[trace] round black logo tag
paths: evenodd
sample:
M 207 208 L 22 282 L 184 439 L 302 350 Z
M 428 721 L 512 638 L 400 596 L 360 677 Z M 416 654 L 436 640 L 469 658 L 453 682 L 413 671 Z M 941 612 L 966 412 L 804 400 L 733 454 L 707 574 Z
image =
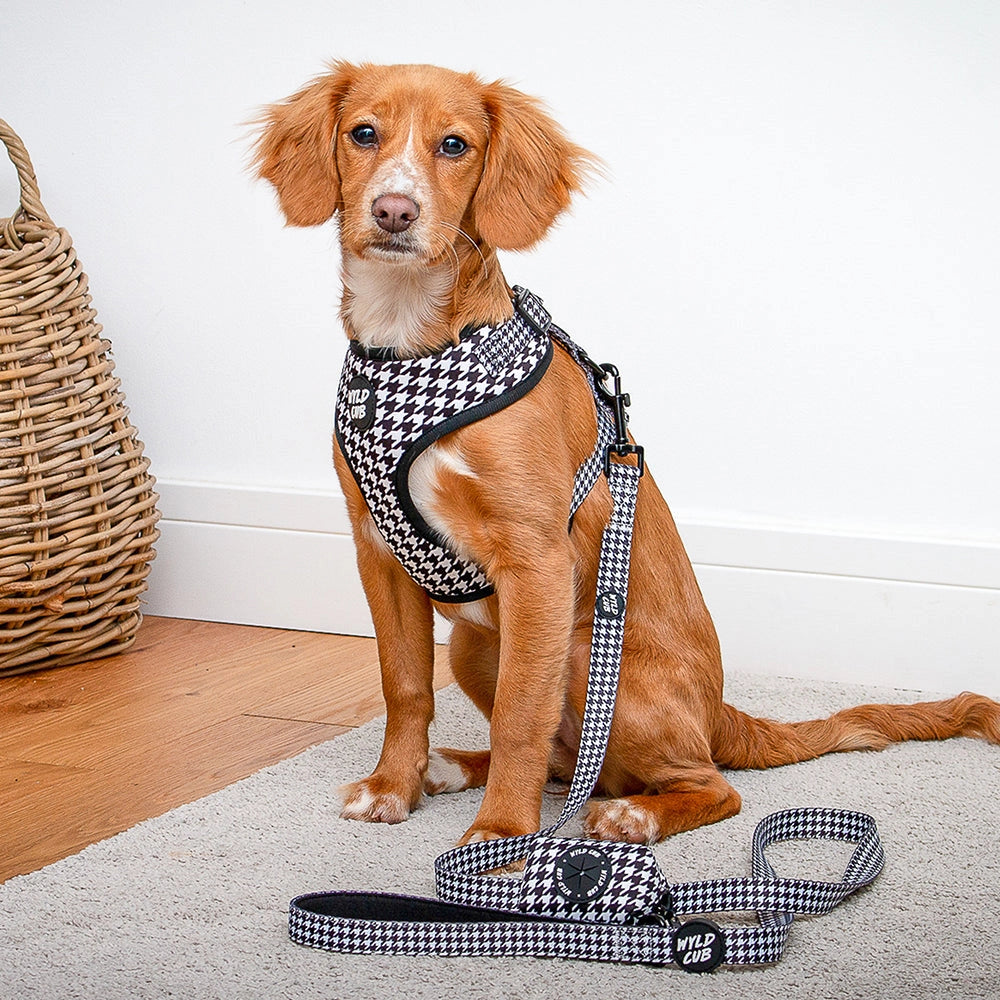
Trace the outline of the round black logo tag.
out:
M 608 857 L 602 852 L 587 845 L 578 845 L 564 852 L 555 862 L 555 871 L 556 885 L 560 893 L 568 899 L 577 902 L 590 902 L 600 897 L 604 892 L 610 880 L 612 868 Z
M 693 973 L 708 972 L 717 967 L 723 960 L 725 947 L 724 936 L 720 927 L 710 920 L 697 919 L 686 922 L 674 930 L 673 945 L 675 961 L 683 970 Z
M 596 602 L 596 613 L 602 618 L 612 620 L 620 619 L 624 615 L 626 602 L 623 596 L 616 591 L 611 590 L 599 595 Z
M 347 399 L 348 415 L 353 424 L 360 430 L 367 430 L 373 425 L 375 414 L 375 388 L 371 381 L 364 376 L 358 375 L 351 380 L 348 386 Z

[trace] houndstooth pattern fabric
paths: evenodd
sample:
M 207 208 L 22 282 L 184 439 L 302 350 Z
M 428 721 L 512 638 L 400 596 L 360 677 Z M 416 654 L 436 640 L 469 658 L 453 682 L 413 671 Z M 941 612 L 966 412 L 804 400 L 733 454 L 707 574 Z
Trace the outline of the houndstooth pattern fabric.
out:
M 365 954 L 406 954 L 558 957 L 629 963 L 671 964 L 677 961 L 677 941 L 684 936 L 685 925 L 666 920 L 622 923 L 537 916 L 518 912 L 517 905 L 494 909 L 367 893 L 320 893 L 297 897 L 290 906 L 289 932 L 293 941 L 314 948 Z M 882 868 L 882 850 L 874 820 L 865 814 L 839 810 L 793 809 L 771 815 L 759 824 L 752 843 L 752 869 L 756 877 L 669 885 L 666 893 L 678 915 L 751 911 L 765 902 L 774 909 L 758 913 L 760 926 L 724 926 L 721 962 L 728 965 L 759 965 L 777 962 L 782 954 L 795 913 L 824 913 L 875 879 Z M 857 844 L 840 883 L 777 878 L 765 856 L 766 847 L 781 840 L 833 839 Z M 408 920 L 391 920 L 392 903 L 404 898 L 412 911 Z M 518 879 L 493 879 L 507 884 L 519 891 Z M 594 845 L 602 851 L 612 845 L 602 844 Z M 384 902 L 386 917 L 378 912 Z
M 597 421 L 597 445 L 591 454 L 581 465 L 576 474 L 571 505 L 571 517 L 583 502 L 604 470 L 604 461 L 607 449 L 615 439 L 614 421 L 610 408 L 599 393 L 595 376 L 597 367 L 583 349 L 572 340 L 564 330 L 553 323 L 549 325 L 549 336 L 570 355 L 586 376 L 596 403 Z M 520 286 L 515 286 L 515 293 L 528 295 Z
M 414 458 L 441 434 L 512 403 L 538 381 L 550 362 L 552 349 L 549 336 L 516 311 L 512 318 L 497 328 L 484 327 L 439 352 L 422 357 L 400 359 L 367 354 L 355 343 L 349 348 L 339 382 L 335 421 L 337 439 L 378 529 L 411 577 L 435 599 L 452 602 L 476 600 L 493 591 L 481 568 L 462 559 L 446 545 L 420 517 L 409 498 L 408 474 Z
M 525 864 L 519 903 L 521 911 L 558 918 L 608 923 L 633 923 L 656 908 L 669 887 L 651 851 L 645 845 L 569 840 L 562 838 L 540 837 L 533 843 Z
M 481 919 L 470 919 L 466 908 L 456 906 L 454 921 L 441 920 L 438 909 L 449 904 L 436 904 L 426 920 L 386 920 L 316 913 L 314 907 L 322 907 L 330 894 L 309 894 L 292 900 L 289 929 L 291 939 L 298 944 L 317 949 L 356 954 L 510 957 L 519 956 L 663 964 L 671 960 L 670 946 L 660 928 L 609 924 L 591 924 L 529 919 L 523 915 L 480 910 Z
M 593 385 L 593 375 L 583 360 L 587 355 L 554 326 L 540 299 L 518 287 L 513 318 L 496 328 L 485 327 L 463 336 L 460 343 L 424 357 L 400 359 L 380 352 L 366 352 L 355 343 L 349 348 L 339 381 L 335 421 L 337 439 L 378 529 L 411 577 L 439 601 L 455 603 L 477 600 L 493 592 L 490 582 L 481 568 L 456 554 L 421 517 L 409 495 L 408 474 L 416 457 L 441 435 L 512 404 L 529 390 L 545 372 L 552 356 L 552 340 L 557 340 L 579 362 Z M 569 514 L 570 520 L 600 475 L 606 446 L 613 439 L 613 425 L 606 406 L 598 406 L 598 441 L 575 477 Z
M 589 494 L 594 485 L 603 472 L 605 456 L 608 448 L 614 441 L 614 422 L 605 406 L 597 405 L 597 445 L 592 453 L 581 465 L 576 474 L 570 508 L 572 517 Z
M 626 618 L 633 525 L 641 472 L 635 465 L 611 463 L 608 483 L 613 502 L 613 512 L 603 533 L 599 560 L 588 684 L 578 758 L 562 822 L 580 810 L 588 799 L 600 772 L 610 731 L 617 689 Z
M 761 822 L 755 831 L 753 849 L 753 877 L 725 879 L 677 885 L 672 888 L 674 902 L 679 912 L 731 912 L 739 908 L 754 912 L 774 914 L 784 911 L 800 914 L 821 914 L 827 912 L 860 887 L 876 879 L 884 864 L 884 853 L 873 819 L 866 814 L 839 810 L 800 809 L 771 815 Z M 766 847 L 781 841 L 815 839 L 853 842 L 857 844 L 842 882 L 779 879 L 766 857 Z
M 794 917 L 798 914 L 821 915 L 829 912 L 849 896 L 873 882 L 881 872 L 884 862 L 884 852 L 874 819 L 868 814 L 843 810 L 812 808 L 800 808 L 771 814 L 757 825 L 752 844 L 752 877 L 712 880 L 671 885 L 669 891 L 677 914 L 756 912 L 760 926 L 727 928 L 725 934 L 727 964 L 738 964 L 751 960 L 757 964 L 779 961 Z M 834 840 L 856 844 L 841 882 L 779 878 L 766 857 L 766 849 L 774 843 L 790 840 Z

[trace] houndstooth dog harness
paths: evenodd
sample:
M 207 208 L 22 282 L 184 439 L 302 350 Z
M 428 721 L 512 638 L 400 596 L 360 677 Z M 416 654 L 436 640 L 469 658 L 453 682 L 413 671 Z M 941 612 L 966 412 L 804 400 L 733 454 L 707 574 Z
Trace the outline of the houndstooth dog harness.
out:
M 662 873 L 651 850 L 643 845 L 597 842 L 552 836 L 583 807 L 597 783 L 611 729 L 624 635 L 633 522 L 644 455 L 626 434 L 625 396 L 613 365 L 597 366 L 550 321 L 539 300 L 516 288 L 515 326 L 502 337 L 520 336 L 537 361 L 520 364 L 499 348 L 496 355 L 517 388 L 546 362 L 543 334 L 558 340 L 584 369 L 598 405 L 598 447 L 577 473 L 573 511 L 603 471 L 614 505 L 601 541 L 588 683 L 577 764 L 564 807 L 554 825 L 533 835 L 470 843 L 442 854 L 435 862 L 437 901 L 393 894 L 337 891 L 301 895 L 289 904 L 289 935 L 294 942 L 311 947 L 347 953 L 558 957 L 678 966 L 688 972 L 707 972 L 721 965 L 776 963 L 783 952 L 794 914 L 824 914 L 879 875 L 885 858 L 874 820 L 864 813 L 828 809 L 794 809 L 769 815 L 757 826 L 752 843 L 752 877 L 671 884 Z M 779 878 L 766 858 L 766 849 L 777 841 L 826 838 L 856 844 L 840 882 Z M 758 925 L 721 926 L 707 917 L 730 912 L 755 912 Z M 525 859 L 523 879 L 485 875 Z M 347 401 L 358 408 L 350 422 L 368 423 L 367 394 Z M 500 388 L 475 406 L 502 405 L 509 388 Z M 482 343 L 474 336 L 462 341 L 478 359 Z M 347 377 L 348 388 L 359 376 L 376 383 L 359 368 Z M 636 454 L 637 464 L 611 459 Z M 472 362 L 455 362 L 466 372 Z
M 339 382 L 335 422 L 337 440 L 378 529 L 410 576 L 436 600 L 453 603 L 475 601 L 493 592 L 483 569 L 457 555 L 422 517 L 408 489 L 410 472 L 419 455 L 444 435 L 501 410 L 523 397 L 543 376 L 551 360 L 555 339 L 582 365 L 584 353 L 556 326 L 537 298 L 518 287 L 513 316 L 500 326 L 464 330 L 459 343 L 427 356 L 399 358 L 391 350 L 366 348 L 351 342 Z M 610 440 L 612 419 L 607 405 L 598 406 L 599 435 L 594 454 L 580 467 L 575 482 L 570 518 L 600 475 L 599 459 Z

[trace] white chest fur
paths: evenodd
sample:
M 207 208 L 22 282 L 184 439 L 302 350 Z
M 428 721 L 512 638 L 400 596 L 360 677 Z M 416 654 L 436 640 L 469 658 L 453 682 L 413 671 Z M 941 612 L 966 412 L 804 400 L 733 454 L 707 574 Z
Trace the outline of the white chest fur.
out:
M 447 266 L 429 267 L 424 263 L 412 264 L 363 259 L 345 254 L 343 266 L 344 286 L 350 290 L 346 308 L 347 316 L 360 343 L 365 347 L 394 348 L 401 354 L 413 353 L 423 346 L 426 330 L 440 322 L 442 313 L 451 296 L 454 282 L 454 271 Z
M 461 550 L 461 539 L 457 538 L 442 508 L 439 488 L 442 476 L 455 475 L 475 480 L 476 476 L 458 450 L 435 443 L 426 448 L 414 461 L 410 469 L 408 483 L 411 499 L 423 519 L 462 556 L 468 558 Z

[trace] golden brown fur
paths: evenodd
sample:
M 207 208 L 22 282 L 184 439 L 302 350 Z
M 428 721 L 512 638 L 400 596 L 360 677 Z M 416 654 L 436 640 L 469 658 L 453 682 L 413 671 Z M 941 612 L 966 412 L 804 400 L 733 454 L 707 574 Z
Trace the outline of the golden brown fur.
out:
M 377 634 L 387 715 L 383 752 L 371 776 L 344 788 L 344 816 L 372 821 L 401 822 L 427 793 L 486 784 L 482 807 L 463 840 L 511 835 L 538 829 L 542 787 L 550 776 L 569 778 L 575 762 L 586 687 L 599 541 L 611 505 L 607 486 L 600 480 L 566 532 L 573 474 L 596 440 L 595 410 L 587 384 L 573 362 L 560 349 L 539 385 L 510 408 L 443 438 L 428 454 L 421 512 L 465 555 L 486 569 L 496 594 L 474 605 L 437 605 L 453 623 L 450 660 L 460 686 L 491 721 L 490 751 L 428 750 L 428 726 L 432 716 L 432 604 L 383 543 L 340 453 L 334 457 L 356 537 L 358 563 Z M 257 171 L 276 186 L 286 218 L 293 225 L 317 225 L 337 215 L 344 263 L 343 321 L 350 337 L 420 354 L 441 347 L 468 324 L 497 323 L 512 314 L 511 298 L 495 250 L 528 248 L 544 236 L 595 164 L 532 99 L 504 85 L 427 66 L 378 67 L 336 63 L 329 73 L 266 112 L 257 149 Z M 722 702 L 723 675 L 716 633 L 667 506 L 648 471 L 640 482 L 621 680 L 609 747 L 598 790 L 584 825 L 589 835 L 609 839 L 652 841 L 736 814 L 741 800 L 718 768 L 760 768 L 792 763 L 833 751 L 883 747 L 892 741 L 970 735 L 1000 742 L 1000 705 L 976 694 L 914 706 L 861 706 L 824 720 L 785 724 L 749 717 Z M 395 232 L 376 220 L 376 204 L 381 197 L 413 210 Z

